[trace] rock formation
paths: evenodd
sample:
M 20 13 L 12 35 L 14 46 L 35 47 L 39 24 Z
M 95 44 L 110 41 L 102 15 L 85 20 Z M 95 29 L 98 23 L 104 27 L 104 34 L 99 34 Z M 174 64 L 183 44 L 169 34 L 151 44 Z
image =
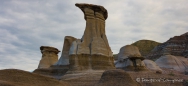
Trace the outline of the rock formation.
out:
M 188 32 L 184 34 L 179 36 L 174 36 L 174 37 L 169 39 L 169 40 L 155 47 L 152 51 L 152 52 L 147 55 L 146 58 L 151 59 L 157 59 L 161 56 L 168 54 L 174 55 L 177 56 L 181 56 L 188 57 Z
M 162 69 L 153 61 L 148 59 L 147 59 L 143 60 L 143 61 L 145 65 L 149 70 L 158 71 L 158 72 L 161 71 L 162 73 Z
M 41 59 L 37 70 L 36 68 L 33 72 L 38 74 L 54 76 L 59 75 L 57 76 L 63 75 L 68 71 L 69 67 L 70 66 L 64 65 L 55 65 L 53 64 L 57 63 L 58 59 L 58 55 L 56 55 L 60 52 L 57 48 L 46 46 L 41 46 L 40 48 L 42 55 L 42 59 Z
M 160 58 L 155 61 L 158 66 L 162 68 L 167 68 L 173 70 L 180 71 L 181 72 L 185 72 L 186 70 L 187 68 L 188 70 L 188 59 L 183 57 L 179 57 L 181 56 L 177 57 L 172 55 L 163 55 L 165 56 L 161 56 Z
M 116 70 L 109 70 L 105 71 L 101 77 L 101 78 L 98 84 L 94 85 L 97 86 L 139 86 L 137 82 L 131 78 L 130 74 L 129 74 L 123 70 L 119 69 L 114 69 Z
M 53 64 L 56 65 L 69 65 L 69 51 L 72 44 L 72 42 L 76 40 L 76 38 L 69 36 L 65 36 L 64 41 L 64 43 L 61 56 L 57 63 Z
M 107 10 L 102 6 L 90 4 L 84 4 L 76 3 L 78 4 L 74 4 L 78 7 L 83 11 L 85 20 L 86 20 L 86 26 L 83 37 L 81 39 L 77 39 L 75 42 L 74 40 L 69 51 L 69 55 L 70 69 L 72 70 L 76 70 L 95 69 L 107 69 L 114 68 L 112 51 L 111 51 L 105 32 L 105 19 L 107 19 Z
M 56 63 L 58 60 L 58 55 L 56 55 L 60 52 L 57 48 L 46 46 L 41 46 L 40 48 L 42 55 L 42 60 L 41 58 L 39 65 L 38 66 L 39 70 L 41 68 L 48 68 L 52 65 Z
M 127 70 L 145 70 L 146 68 L 144 62 L 142 60 L 145 58 L 143 57 L 142 57 L 137 47 L 132 45 L 127 45 L 121 48 L 119 53 L 118 54 L 118 61 L 115 62 L 116 69 L 117 68 L 119 68 Z
M 160 43 L 150 40 L 140 40 L 138 41 L 134 42 L 136 43 L 130 44 L 135 46 L 138 47 L 139 50 L 142 56 L 145 56 L 149 54 L 152 50 L 153 49 L 158 45 L 162 43 Z

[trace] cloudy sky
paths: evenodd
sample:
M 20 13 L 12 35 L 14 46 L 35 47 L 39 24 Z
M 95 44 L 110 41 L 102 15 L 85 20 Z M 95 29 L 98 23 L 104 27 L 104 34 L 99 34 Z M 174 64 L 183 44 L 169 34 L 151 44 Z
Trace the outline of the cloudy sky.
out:
M 0 0 L 0 69 L 13 68 L 31 71 L 37 68 L 42 55 L 40 51 L 39 47 L 43 45 L 46 46 L 52 46 L 62 50 L 63 45 L 65 36 L 72 36 L 77 38 L 81 38 L 83 34 L 85 27 L 85 23 L 84 16 L 81 10 L 75 6 L 75 3 L 87 3 L 101 5 L 105 7 L 108 11 L 108 18 L 106 21 L 106 34 L 108 38 L 109 43 L 113 52 L 118 53 L 120 48 L 125 45 L 130 44 L 136 41 L 143 39 L 153 40 L 159 42 L 164 42 L 171 37 L 182 34 L 188 31 L 188 0 Z M 59 55 L 60 58 L 61 51 Z

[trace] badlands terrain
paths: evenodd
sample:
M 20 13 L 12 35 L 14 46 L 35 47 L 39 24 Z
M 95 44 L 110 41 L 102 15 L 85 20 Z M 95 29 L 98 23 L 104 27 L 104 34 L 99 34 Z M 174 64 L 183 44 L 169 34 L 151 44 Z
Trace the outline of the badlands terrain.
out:
M 188 33 L 185 33 L 179 36 L 175 36 L 163 43 L 159 43 L 154 41 L 148 40 L 140 40 L 130 45 L 126 45 L 121 47 L 119 53 L 114 55 L 110 47 L 105 31 L 105 21 L 108 17 L 108 13 L 106 9 L 102 6 L 90 4 L 83 3 L 79 3 L 75 4 L 84 14 L 84 18 L 86 21 L 86 27 L 81 39 L 70 36 L 64 36 L 64 43 L 60 58 L 58 60 L 58 53 L 61 51 L 56 48 L 51 46 L 41 46 L 40 49 L 42 56 L 38 66 L 33 72 L 29 72 L 17 69 L 8 69 L 0 70 L 0 86 L 188 86 Z

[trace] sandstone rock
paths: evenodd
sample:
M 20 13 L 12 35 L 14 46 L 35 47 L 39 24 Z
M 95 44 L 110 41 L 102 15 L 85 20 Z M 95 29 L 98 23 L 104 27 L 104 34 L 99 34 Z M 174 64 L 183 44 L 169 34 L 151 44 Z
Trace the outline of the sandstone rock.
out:
M 42 55 L 42 59 L 40 61 L 38 68 L 48 68 L 52 65 L 56 63 L 58 60 L 58 55 L 56 55 L 60 52 L 57 48 L 46 46 L 41 46 L 40 48 Z
M 146 68 L 144 62 L 142 60 L 144 59 L 141 55 L 137 47 L 132 45 L 127 45 L 121 48 L 119 53 L 118 54 L 118 59 L 115 63 L 116 68 L 119 68 L 127 70 L 146 70 Z
M 127 46 L 123 46 L 120 50 L 118 54 L 118 58 L 119 60 L 128 58 L 129 57 L 141 57 L 141 55 L 138 48 L 136 46 L 130 45 L 125 45 Z
M 114 57 L 109 57 L 101 55 L 91 55 L 85 54 L 82 54 L 78 55 L 74 56 L 76 55 L 70 55 L 69 58 L 70 58 L 69 60 L 71 64 L 70 65 L 70 69 L 71 71 L 82 70 L 101 70 L 112 69 L 116 68 L 114 67 L 113 58 Z
M 70 48 L 69 53 L 69 55 L 76 55 L 77 53 L 78 44 L 82 43 L 81 42 L 81 41 L 82 40 L 78 39 L 74 41 L 73 41 Z
M 81 42 L 78 46 L 78 49 L 77 54 L 102 54 L 108 56 L 112 56 L 112 52 L 109 46 L 106 35 L 105 34 L 105 20 L 107 17 L 107 11 L 104 7 L 96 5 L 88 4 L 76 4 L 76 6 L 80 8 L 83 12 L 86 20 L 86 26 L 83 37 L 82 37 Z
M 64 43 L 61 56 L 57 63 L 53 64 L 57 66 L 58 65 L 69 65 L 69 54 L 70 48 L 72 44 L 72 42 L 76 40 L 76 38 L 69 36 L 65 36 L 64 41 Z
M 103 73 L 99 82 L 94 86 L 139 86 L 137 82 L 133 80 L 129 74 L 123 70 L 117 69 L 113 69 L 115 70 L 108 70 Z
M 166 55 L 162 56 L 158 59 L 155 61 L 158 66 L 162 68 L 166 68 L 178 71 L 183 72 L 185 72 L 185 70 L 188 65 L 188 59 L 183 57 L 178 57 L 171 55 Z
M 78 7 L 83 11 L 86 22 L 86 27 L 84 33 L 84 34 L 80 40 L 79 39 L 72 42 L 72 44 L 69 51 L 69 58 L 70 66 L 70 70 L 75 71 L 73 70 L 78 70 L 97 69 L 105 69 L 114 68 L 112 51 L 111 51 L 107 38 L 105 34 L 105 20 L 107 17 L 107 11 L 104 7 L 96 5 L 90 4 L 84 4 L 76 3 L 78 4 L 74 4 Z
M 153 70 L 157 72 L 158 70 L 158 72 L 162 72 L 162 70 L 154 61 L 147 59 L 143 60 L 143 61 L 148 69 Z

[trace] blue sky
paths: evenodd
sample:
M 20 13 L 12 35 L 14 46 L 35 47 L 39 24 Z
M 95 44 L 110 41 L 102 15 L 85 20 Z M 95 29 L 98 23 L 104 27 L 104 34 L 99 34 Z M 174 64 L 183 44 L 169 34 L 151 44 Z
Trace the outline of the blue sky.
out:
M 41 46 L 50 46 L 58 48 L 60 51 L 62 50 L 65 36 L 72 36 L 77 38 L 81 38 L 84 32 L 85 27 L 85 23 L 84 16 L 81 10 L 75 6 L 75 3 L 87 3 L 101 5 L 107 9 L 108 13 L 108 17 L 106 21 L 106 34 L 110 45 L 112 50 L 115 54 L 119 52 L 119 50 L 122 46 L 127 45 L 139 40 L 144 39 L 153 40 L 159 42 L 165 42 L 171 37 L 182 34 L 188 31 L 188 0 L 125 0 L 0 0 L 0 69 L 14 68 L 19 69 L 30 71 L 36 69 L 40 60 L 42 55 L 39 48 Z M 58 56 L 60 57 L 61 51 Z

